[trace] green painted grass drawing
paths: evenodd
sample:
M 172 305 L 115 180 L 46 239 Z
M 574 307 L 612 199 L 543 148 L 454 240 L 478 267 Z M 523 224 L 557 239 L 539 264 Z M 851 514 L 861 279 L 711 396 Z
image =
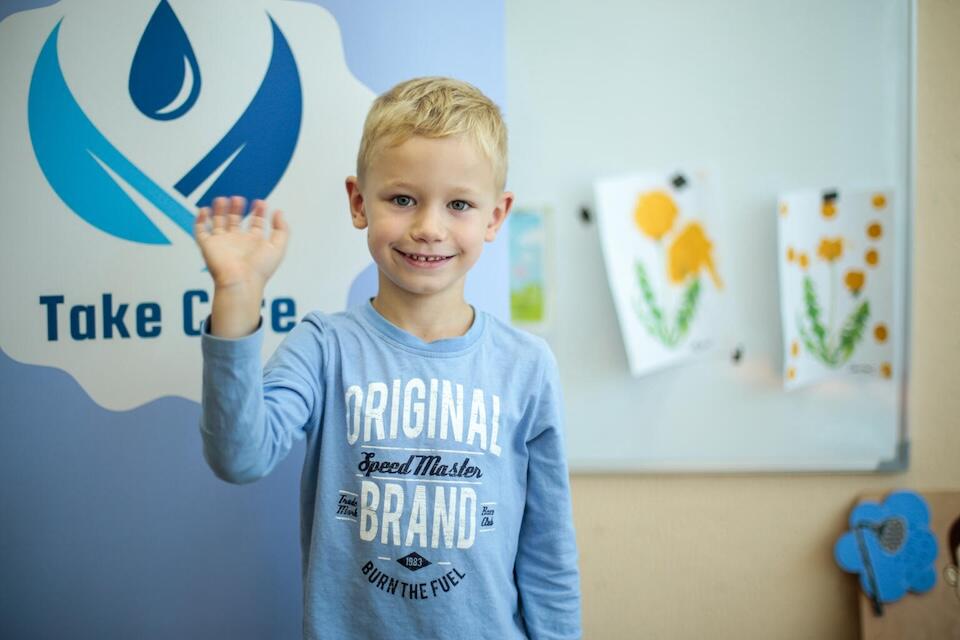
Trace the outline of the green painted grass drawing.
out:
M 810 276 L 805 276 L 803 285 L 804 289 L 804 311 L 798 314 L 797 321 L 798 332 L 805 347 L 816 358 L 831 368 L 837 368 L 848 362 L 855 350 L 857 345 L 862 339 L 870 314 L 869 300 L 865 300 L 856 307 L 843 322 L 838 334 L 834 335 L 833 328 L 823 325 L 822 312 L 813 280 Z
M 671 321 L 659 304 L 646 270 L 642 262 L 638 260 L 635 266 L 635 272 L 641 295 L 634 302 L 635 311 L 638 318 L 650 335 L 669 348 L 675 348 L 689 332 L 696 312 L 701 290 L 700 277 L 694 278 L 684 291 L 674 319 Z

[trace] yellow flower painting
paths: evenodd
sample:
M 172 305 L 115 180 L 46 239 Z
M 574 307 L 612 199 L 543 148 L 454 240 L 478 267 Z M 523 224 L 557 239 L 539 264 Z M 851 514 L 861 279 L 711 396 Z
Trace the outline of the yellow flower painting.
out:
M 698 277 L 701 270 L 706 270 L 710 275 L 716 287 L 722 289 L 723 285 L 713 260 L 712 253 L 713 245 L 707 237 L 700 222 L 691 222 L 677 236 L 672 243 L 668 252 L 668 276 L 673 284 L 682 284 L 692 277 Z
M 777 206 L 790 208 L 791 216 L 778 216 L 784 332 L 784 385 L 794 387 L 827 375 L 873 375 L 881 378 L 892 377 L 892 351 L 890 326 L 892 303 L 892 277 L 889 262 L 879 258 L 889 251 L 888 220 L 877 217 L 891 215 L 889 194 L 881 191 L 859 192 L 808 192 L 780 196 Z
M 720 333 L 718 329 L 725 282 L 721 254 L 722 244 L 716 234 L 708 173 L 650 172 L 624 175 L 598 180 L 595 184 L 597 219 L 606 267 L 631 370 L 636 375 L 652 371 L 710 348 Z
M 865 283 L 865 275 L 863 271 L 854 269 L 847 272 L 844 277 L 844 282 L 846 286 L 855 296 L 858 295 L 863 288 Z
M 838 237 L 831 239 L 827 238 L 823 238 L 820 243 L 817 252 L 818 257 L 828 262 L 834 262 L 842 256 L 843 252 L 843 241 L 842 237 Z
M 671 196 L 662 190 L 639 194 L 634 212 L 634 221 L 639 230 L 648 237 L 659 242 L 665 234 L 669 232 L 675 222 L 678 212 L 677 205 Z
M 666 271 L 668 286 L 684 287 L 680 305 L 671 324 L 658 299 L 646 267 L 639 259 L 636 264 L 636 274 L 640 296 L 635 307 L 637 315 L 651 336 L 667 347 L 676 347 L 688 333 L 697 310 L 698 302 L 701 291 L 700 276 L 702 271 L 708 273 L 715 287 L 719 290 L 723 287 L 713 256 L 713 245 L 700 221 L 690 221 L 673 234 L 667 250 Z M 673 198 L 663 191 L 650 191 L 638 195 L 634 216 L 635 223 L 643 235 L 658 243 L 674 230 L 679 211 Z

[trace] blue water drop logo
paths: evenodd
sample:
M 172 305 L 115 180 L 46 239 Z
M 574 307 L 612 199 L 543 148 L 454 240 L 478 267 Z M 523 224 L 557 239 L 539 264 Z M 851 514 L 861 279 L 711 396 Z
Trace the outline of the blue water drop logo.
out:
M 132 62 L 129 79 L 129 93 L 134 103 L 141 113 L 154 120 L 173 120 L 185 114 L 195 103 L 200 93 L 201 79 L 199 67 L 192 47 L 184 29 L 167 0 L 161 0 L 149 21 L 140 40 Z
M 214 195 L 225 194 L 236 194 L 244 196 L 248 202 L 266 197 L 281 178 L 292 156 L 299 134 L 302 111 L 302 90 L 297 69 L 290 46 L 275 21 L 269 17 L 273 39 L 271 58 L 266 74 L 257 92 L 240 118 L 206 156 L 175 184 L 175 189 L 188 199 L 211 175 L 220 172 L 213 183 L 197 201 L 197 206 L 211 206 Z
M 147 244 L 167 244 L 171 242 L 126 192 L 135 191 L 192 238 L 193 213 L 123 154 L 89 118 L 68 86 L 59 61 L 58 42 L 62 19 L 52 30 L 42 48 L 33 71 L 28 98 L 29 131 L 37 161 L 51 187 L 75 213 L 95 227 L 116 237 Z M 207 207 L 215 194 L 241 194 L 249 200 L 266 198 L 280 180 L 290 162 L 298 140 L 303 110 L 303 97 L 299 74 L 290 46 L 276 22 L 267 14 L 272 35 L 272 51 L 266 74 L 246 109 L 223 137 L 172 186 L 184 199 Z M 135 55 L 130 74 L 130 93 L 139 110 L 153 119 L 168 120 L 187 112 L 199 93 L 199 69 L 185 33 L 165 0 L 152 17 Z M 176 40 L 181 71 L 173 80 L 171 56 L 156 54 Z

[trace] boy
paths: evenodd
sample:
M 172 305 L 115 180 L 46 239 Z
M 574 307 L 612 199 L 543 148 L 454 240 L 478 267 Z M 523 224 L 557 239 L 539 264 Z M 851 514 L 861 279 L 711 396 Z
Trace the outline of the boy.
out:
M 580 636 L 578 570 L 560 418 L 561 405 L 556 364 L 546 344 L 472 308 L 463 298 L 465 276 L 503 224 L 514 198 L 505 191 L 506 133 L 498 108 L 473 86 L 446 78 L 421 78 L 399 84 L 374 102 L 363 129 L 356 176 L 347 178 L 346 187 L 354 227 L 367 230 L 368 246 L 379 272 L 379 291 L 369 303 L 339 314 L 311 313 L 287 336 L 261 372 L 259 310 L 264 286 L 282 259 L 289 230 L 280 212 L 274 212 L 268 239 L 265 203 L 254 202 L 248 230 L 241 223 L 244 200 L 220 198 L 196 217 L 196 237 L 215 284 L 213 307 L 201 338 L 204 357 L 202 433 L 205 457 L 219 478 L 242 484 L 266 475 L 287 454 L 294 439 L 307 438 L 301 490 L 305 638 L 575 638 Z

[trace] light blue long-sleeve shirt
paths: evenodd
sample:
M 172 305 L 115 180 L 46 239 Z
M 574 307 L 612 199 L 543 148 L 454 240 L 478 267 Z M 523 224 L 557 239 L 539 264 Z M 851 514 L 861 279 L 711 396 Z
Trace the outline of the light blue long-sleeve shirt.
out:
M 301 486 L 301 513 L 305 638 L 419 638 L 564 639 L 581 637 L 579 577 L 561 420 L 561 397 L 555 360 L 544 342 L 479 311 L 466 335 L 427 343 L 391 324 L 368 303 L 332 316 L 311 312 L 285 339 L 265 366 L 261 368 L 262 329 L 242 339 L 221 339 L 203 331 L 203 408 L 201 424 L 205 458 L 218 477 L 238 484 L 264 477 L 288 452 L 295 439 L 307 438 Z

